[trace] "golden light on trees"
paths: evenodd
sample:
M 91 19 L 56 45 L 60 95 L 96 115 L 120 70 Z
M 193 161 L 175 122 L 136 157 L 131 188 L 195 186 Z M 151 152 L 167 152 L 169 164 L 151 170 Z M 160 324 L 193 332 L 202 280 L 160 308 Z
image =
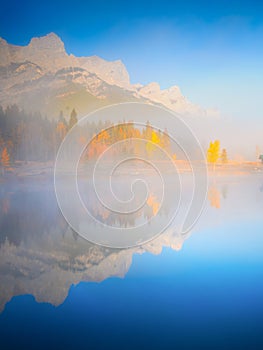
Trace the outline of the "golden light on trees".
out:
M 148 142 L 147 142 L 146 146 L 146 150 L 148 155 L 151 156 L 154 151 L 155 151 L 156 147 L 155 145 L 160 145 L 160 138 L 159 138 L 157 133 L 156 132 L 152 130 L 151 135 L 150 141 Z
M 210 145 L 207 151 L 207 159 L 208 163 L 215 164 L 218 160 L 220 156 L 220 141 L 217 140 L 213 142 L 210 142 Z
M 105 124 L 105 128 L 98 134 L 95 133 L 93 139 L 88 146 L 85 154 L 87 159 L 90 159 L 100 155 L 104 151 L 106 146 L 110 146 L 119 141 L 127 140 L 127 142 L 119 144 L 118 152 L 125 153 L 131 155 L 136 155 L 145 154 L 149 157 L 156 157 L 156 159 L 162 159 L 160 149 L 164 149 L 175 161 L 176 155 L 172 153 L 171 141 L 166 128 L 164 132 L 160 130 L 154 130 L 148 121 L 146 127 L 142 129 L 137 127 L 131 121 L 116 125 Z M 110 154 L 114 157 L 117 151 L 115 146 Z M 96 125 L 90 125 L 90 132 L 96 130 Z M 140 142 L 140 140 L 145 140 L 145 143 Z
M 1 163 L 3 167 L 3 168 L 8 169 L 6 168 L 10 167 L 10 157 L 8 151 L 6 147 L 4 147 L 4 148 L 1 155 Z
M 110 138 L 109 134 L 108 134 L 107 130 L 103 130 L 98 136 L 98 140 L 97 138 L 98 142 L 100 142 L 106 144 Z

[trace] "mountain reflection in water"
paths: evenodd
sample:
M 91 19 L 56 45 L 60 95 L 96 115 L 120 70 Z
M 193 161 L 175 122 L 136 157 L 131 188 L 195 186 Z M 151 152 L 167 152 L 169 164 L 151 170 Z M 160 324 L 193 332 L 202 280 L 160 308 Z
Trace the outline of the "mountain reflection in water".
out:
M 191 234 L 181 235 L 172 226 L 157 238 L 142 246 L 123 250 L 108 248 L 90 243 L 82 238 L 69 227 L 58 208 L 52 182 L 43 185 L 36 183 L 29 186 L 7 186 L 1 189 L 0 198 L 1 213 L 0 220 L 0 311 L 13 296 L 25 294 L 33 294 L 37 302 L 48 302 L 54 305 L 59 305 L 64 301 L 72 284 L 76 285 L 81 281 L 101 281 L 111 276 L 124 277 L 131 266 L 133 255 L 148 252 L 155 254 L 161 254 L 163 247 L 169 247 L 175 250 L 180 250 L 185 240 Z M 223 221 L 241 219 L 244 212 L 247 219 L 259 217 L 263 202 L 260 179 L 256 177 L 245 177 L 237 182 L 232 179 L 219 178 L 211 183 L 208 193 L 208 207 L 199 223 L 199 227 L 214 225 L 218 225 Z M 158 198 L 150 195 L 147 204 L 147 211 L 142 214 L 140 210 L 130 218 L 133 222 L 139 214 L 149 217 L 155 214 L 156 209 L 159 205 Z M 93 207 L 94 214 L 105 218 L 105 214 L 96 212 L 96 207 Z M 164 207 L 164 217 L 166 212 Z
M 14 295 L 33 294 L 38 302 L 48 302 L 54 305 L 59 305 L 64 301 L 72 284 L 77 284 L 81 281 L 101 281 L 111 276 L 124 277 L 132 262 L 132 258 L 135 253 L 141 254 L 147 251 L 159 255 L 163 246 L 168 246 L 175 250 L 179 250 L 188 235 L 183 236 L 177 233 L 171 228 L 159 237 L 143 246 L 124 250 L 109 248 L 93 244 L 85 240 L 70 228 L 61 213 L 56 201 L 53 185 L 51 181 L 43 187 L 36 183 L 26 188 L 22 186 L 16 187 L 9 186 L 1 191 L 0 198 L 1 215 L 0 220 L 0 229 L 1 233 L 0 240 L 0 310 L 2 311 L 5 305 Z M 135 221 L 137 216 L 143 216 L 150 218 L 155 215 L 159 203 L 156 196 L 150 195 L 144 211 L 139 210 L 132 215 L 127 216 L 127 220 L 123 222 L 121 217 L 117 225 L 121 226 L 128 223 L 132 225 Z M 112 224 L 111 217 L 106 215 L 108 210 L 98 212 L 97 207 L 92 207 L 93 215 L 102 219 L 107 219 L 107 222 Z M 165 207 L 162 212 L 165 218 Z M 116 225 L 116 214 L 114 218 Z M 92 199 L 88 202 L 92 204 Z

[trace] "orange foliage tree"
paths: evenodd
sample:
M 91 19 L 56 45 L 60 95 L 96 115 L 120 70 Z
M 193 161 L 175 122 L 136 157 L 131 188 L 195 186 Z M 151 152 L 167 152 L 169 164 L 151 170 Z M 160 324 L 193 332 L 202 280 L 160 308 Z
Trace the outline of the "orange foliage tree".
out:
M 93 137 L 92 140 L 88 146 L 85 154 L 88 159 L 99 156 L 108 146 L 120 141 L 127 140 L 127 142 L 121 142 L 112 149 L 111 155 L 114 156 L 119 152 L 131 155 L 140 155 L 145 154 L 149 157 L 155 156 L 158 158 L 160 154 L 160 148 L 162 148 L 171 155 L 174 161 L 176 159 L 176 155 L 172 153 L 171 141 L 166 128 L 164 132 L 155 130 L 150 124 L 148 120 L 145 127 L 146 128 L 136 127 L 133 122 L 129 121 L 130 122 L 119 122 L 119 124 L 115 125 L 105 122 L 104 126 L 101 121 L 98 125 L 93 123 L 88 125 L 89 134 L 93 133 Z M 97 133 L 97 131 L 103 129 L 101 128 L 106 127 L 101 132 Z M 140 142 L 140 140 L 145 140 L 146 142 Z
M 1 155 L 1 163 L 3 171 L 9 168 L 10 166 L 10 157 L 8 151 L 6 147 L 4 147 L 4 148 Z

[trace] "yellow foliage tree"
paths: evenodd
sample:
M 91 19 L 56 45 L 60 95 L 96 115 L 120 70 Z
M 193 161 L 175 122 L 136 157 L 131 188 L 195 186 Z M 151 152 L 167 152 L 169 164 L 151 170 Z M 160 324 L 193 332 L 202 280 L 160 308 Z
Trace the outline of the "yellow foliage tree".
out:
M 160 139 L 158 135 L 155 131 L 152 130 L 151 134 L 151 138 L 149 142 L 147 142 L 146 146 L 146 150 L 148 155 L 151 156 L 154 150 L 156 150 L 156 146 L 154 145 L 159 145 L 160 143 Z
M 220 141 L 217 140 L 213 142 L 210 142 L 210 145 L 207 151 L 207 159 L 208 163 L 210 163 L 215 165 L 218 160 L 220 156 Z

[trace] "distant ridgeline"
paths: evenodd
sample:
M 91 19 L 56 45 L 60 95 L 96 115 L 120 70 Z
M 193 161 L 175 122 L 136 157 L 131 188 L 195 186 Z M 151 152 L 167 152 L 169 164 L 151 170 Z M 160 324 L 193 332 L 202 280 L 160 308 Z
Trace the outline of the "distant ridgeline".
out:
M 20 109 L 15 105 L 3 109 L 0 105 L 0 147 L 1 163 L 2 167 L 7 167 L 16 161 L 38 161 L 40 162 L 54 160 L 59 147 L 66 134 L 78 122 L 76 110 L 74 108 L 68 116 L 64 116 L 62 110 L 56 121 L 37 113 L 29 114 Z M 110 153 L 113 158 L 115 152 L 123 152 L 129 155 L 143 155 L 149 158 L 158 155 L 158 149 L 164 149 L 169 155 L 175 159 L 175 150 L 166 131 L 154 130 L 148 121 L 145 127 L 136 126 L 131 122 L 121 122 L 115 125 L 109 121 L 103 123 L 99 120 L 98 123 L 88 123 L 79 130 L 79 142 L 84 145 L 92 138 L 83 155 L 83 160 L 87 160 L 97 158 L 105 149 L 119 141 L 126 140 L 130 142 L 119 142 L 118 146 Z M 141 140 L 145 140 L 145 142 L 138 142 Z

